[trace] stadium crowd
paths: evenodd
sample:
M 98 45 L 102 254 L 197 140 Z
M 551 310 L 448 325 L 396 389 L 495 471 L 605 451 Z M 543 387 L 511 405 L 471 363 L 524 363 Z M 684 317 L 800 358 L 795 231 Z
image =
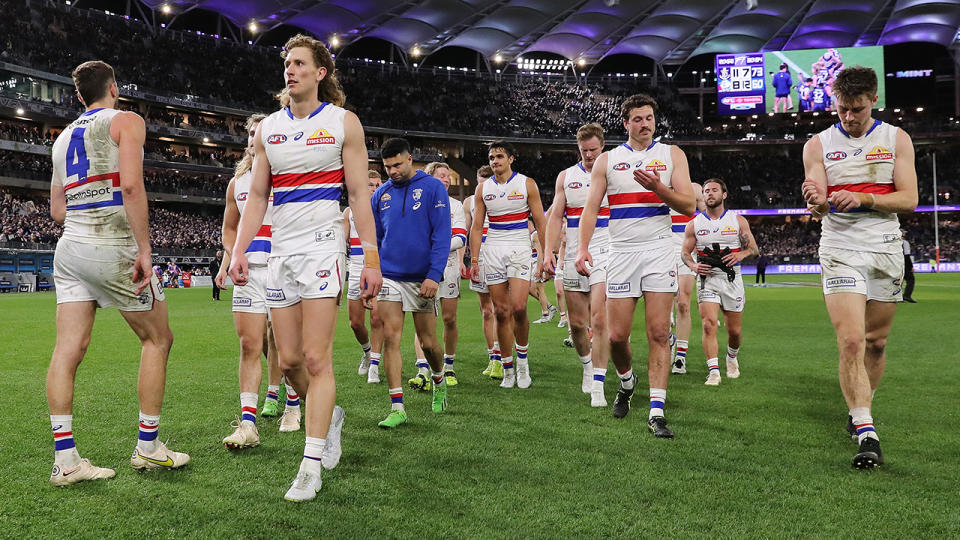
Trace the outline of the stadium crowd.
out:
M 51 245 L 56 243 L 64 229 L 50 218 L 49 199 L 34 193 L 0 189 L 0 243 L 13 247 L 27 243 Z M 150 209 L 150 222 L 151 244 L 155 250 L 187 250 L 206 251 L 220 248 L 220 215 L 206 216 L 193 212 L 163 208 L 153 205 Z

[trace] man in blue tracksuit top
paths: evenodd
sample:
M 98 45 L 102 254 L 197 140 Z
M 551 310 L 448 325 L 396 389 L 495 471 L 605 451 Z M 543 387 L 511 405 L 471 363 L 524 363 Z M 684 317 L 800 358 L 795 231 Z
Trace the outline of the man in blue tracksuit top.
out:
M 443 359 L 436 335 L 436 294 L 446 266 L 450 246 L 451 226 L 448 194 L 440 180 L 414 168 L 409 143 L 402 138 L 390 138 L 381 145 L 381 157 L 389 180 L 375 191 L 371 199 L 376 229 L 383 281 L 378 300 L 378 306 L 383 325 L 383 355 L 391 401 L 391 413 L 378 425 L 383 428 L 395 428 L 407 420 L 402 391 L 402 362 L 400 347 L 405 312 L 412 312 L 416 331 L 432 373 L 433 381 L 432 411 L 442 413 L 446 407 L 447 386 L 443 373 Z

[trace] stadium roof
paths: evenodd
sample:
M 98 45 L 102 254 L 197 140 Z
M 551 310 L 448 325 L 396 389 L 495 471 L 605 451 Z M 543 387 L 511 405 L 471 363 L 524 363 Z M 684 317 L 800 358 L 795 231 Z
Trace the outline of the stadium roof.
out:
M 948 0 L 757 0 L 752 10 L 745 0 L 142 0 L 154 9 L 167 2 L 180 12 L 197 8 L 217 12 L 243 28 L 256 21 L 261 33 L 285 24 L 302 28 L 323 39 L 336 35 L 345 44 L 364 37 L 381 38 L 408 52 L 417 47 L 425 56 L 450 45 L 471 49 L 490 59 L 499 53 L 506 62 L 528 53 L 548 52 L 591 65 L 612 54 L 637 54 L 667 65 L 681 64 L 699 54 L 898 44 L 905 42 L 932 42 L 948 47 L 956 43 L 960 26 L 960 1 Z

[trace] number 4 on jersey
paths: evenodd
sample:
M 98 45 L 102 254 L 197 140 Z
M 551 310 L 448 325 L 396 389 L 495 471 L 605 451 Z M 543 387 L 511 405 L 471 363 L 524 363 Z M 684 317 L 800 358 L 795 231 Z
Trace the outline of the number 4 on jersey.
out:
M 77 128 L 72 133 L 67 150 L 66 163 L 66 171 L 67 177 L 78 176 L 77 182 L 82 183 L 86 181 L 87 173 L 89 166 L 89 161 L 86 154 L 84 142 L 84 138 L 85 128 Z

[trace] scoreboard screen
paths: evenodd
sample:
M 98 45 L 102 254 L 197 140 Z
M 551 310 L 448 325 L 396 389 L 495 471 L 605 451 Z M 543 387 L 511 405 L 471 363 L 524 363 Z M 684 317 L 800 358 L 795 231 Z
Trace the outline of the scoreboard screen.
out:
M 766 81 L 764 67 L 764 53 L 752 53 L 724 54 L 716 55 L 716 66 L 718 101 L 718 114 L 723 115 L 750 114 L 765 113 Z

